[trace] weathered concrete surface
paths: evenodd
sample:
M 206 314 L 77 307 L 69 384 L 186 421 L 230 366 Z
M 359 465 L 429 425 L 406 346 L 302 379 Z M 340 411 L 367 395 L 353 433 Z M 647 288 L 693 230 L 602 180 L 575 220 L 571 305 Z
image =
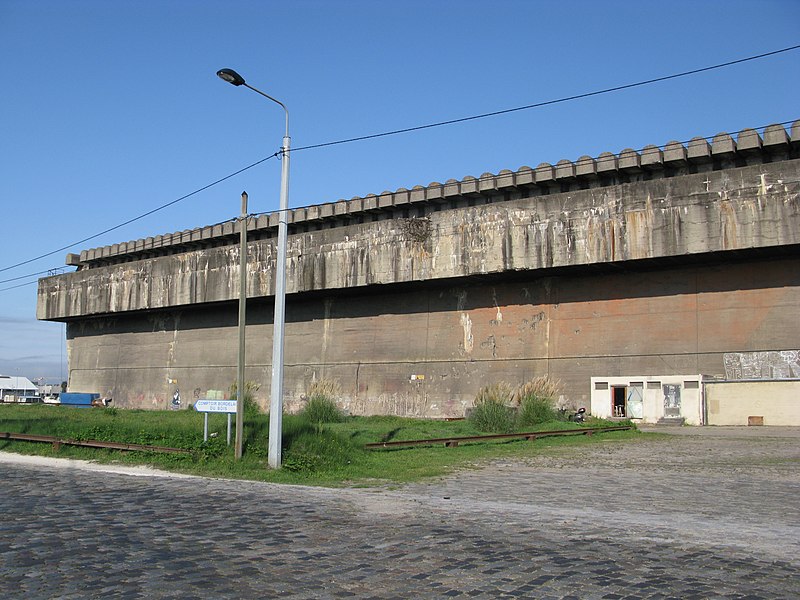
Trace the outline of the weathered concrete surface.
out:
M 636 270 L 541 277 L 532 274 L 517 281 L 476 282 L 456 281 L 450 288 L 424 284 L 402 290 L 349 295 L 297 296 L 287 303 L 285 370 L 286 406 L 298 409 L 313 379 L 335 378 L 342 384 L 345 407 L 358 414 L 388 413 L 415 416 L 462 416 L 480 386 L 502 379 L 516 384 L 545 373 L 563 381 L 569 398 L 588 407 L 590 376 L 697 373 L 725 375 L 724 355 L 732 349 L 792 348 L 800 337 L 800 257 L 789 257 L 643 271 Z M 237 311 L 233 303 L 147 313 L 117 315 L 68 323 L 70 389 L 98 391 L 112 396 L 120 406 L 167 407 L 177 386 L 185 403 L 213 388 L 225 390 L 236 379 Z M 262 383 L 258 396 L 264 405 L 268 405 L 272 335 L 272 303 L 253 300 L 248 308 L 247 379 Z
M 418 218 L 399 218 L 290 235 L 287 264 L 287 293 L 440 280 L 482 274 L 638 260 L 800 244 L 800 159 L 782 162 L 526 198 L 434 212 Z M 239 248 L 234 244 L 79 271 L 40 280 L 37 317 L 41 319 L 61 319 L 225 301 L 238 298 Z M 275 251 L 272 240 L 259 240 L 248 245 L 248 298 L 273 295 Z

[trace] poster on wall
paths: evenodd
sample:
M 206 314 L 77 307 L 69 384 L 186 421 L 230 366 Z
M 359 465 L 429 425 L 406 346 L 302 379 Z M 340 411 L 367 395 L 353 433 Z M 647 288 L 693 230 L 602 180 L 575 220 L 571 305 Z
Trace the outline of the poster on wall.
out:
M 663 384 L 664 404 L 664 416 L 668 418 L 671 417 L 680 417 L 681 395 L 681 388 L 680 384 Z

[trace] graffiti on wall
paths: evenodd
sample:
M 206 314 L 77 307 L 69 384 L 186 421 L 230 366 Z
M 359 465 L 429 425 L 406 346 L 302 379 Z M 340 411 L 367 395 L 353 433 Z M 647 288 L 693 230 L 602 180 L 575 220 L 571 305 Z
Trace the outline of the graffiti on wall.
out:
M 723 356 L 726 379 L 731 380 L 764 379 L 779 379 L 800 378 L 800 350 L 784 350 L 777 351 L 727 353 Z

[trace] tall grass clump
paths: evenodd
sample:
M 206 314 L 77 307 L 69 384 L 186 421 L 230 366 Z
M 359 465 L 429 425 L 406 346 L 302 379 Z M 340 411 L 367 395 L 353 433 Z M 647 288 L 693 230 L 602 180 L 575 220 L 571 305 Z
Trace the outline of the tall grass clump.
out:
M 249 419 L 258 416 L 261 412 L 261 408 L 255 399 L 255 393 L 259 390 L 260 386 L 257 382 L 251 381 L 245 381 L 243 399 L 243 406 L 245 418 Z M 233 382 L 230 387 L 230 399 L 238 399 L 238 382 Z
M 520 426 L 530 426 L 560 420 L 562 415 L 556 408 L 556 403 L 561 391 L 561 382 L 552 380 L 546 376 L 541 376 L 533 379 L 520 386 L 516 393 L 516 401 L 519 407 L 518 420 Z
M 325 423 L 336 423 L 344 421 L 345 415 L 338 407 L 336 401 L 340 397 L 341 389 L 339 383 L 334 380 L 328 380 L 325 379 L 313 382 L 310 386 L 306 406 L 301 410 L 300 415 L 304 420 L 312 424 L 319 426 Z
M 479 390 L 474 401 L 474 406 L 469 417 L 470 423 L 480 431 L 495 433 L 507 433 L 513 430 L 515 423 L 515 415 L 511 406 L 514 396 L 513 387 L 507 383 L 503 382 L 483 387 Z

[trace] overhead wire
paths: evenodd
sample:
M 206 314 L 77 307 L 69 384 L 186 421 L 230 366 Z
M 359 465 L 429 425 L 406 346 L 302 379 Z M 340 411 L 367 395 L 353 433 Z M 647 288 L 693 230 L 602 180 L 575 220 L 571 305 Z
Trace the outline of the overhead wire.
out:
M 6 267 L 0 268 L 0 272 L 2 272 L 22 266 L 68 249 L 91 240 L 135 222 L 189 198 L 218 184 L 254 167 L 279 155 L 279 151 L 267 157 L 266 157 L 187 194 L 139 215 L 95 234 L 30 259 Z
M 290 152 L 297 152 L 384 137 L 450 125 L 542 107 L 648 85 L 710 71 L 748 62 L 799 49 L 800 44 L 793 46 L 718 64 L 664 76 L 555 99 L 507 109 L 411 127 L 294 148 Z M 121 228 L 178 203 L 280 155 L 282 151 L 278 151 L 249 165 L 178 198 L 102 231 L 48 252 L 12 265 L 0 268 L 1 273 L 53 255 Z

